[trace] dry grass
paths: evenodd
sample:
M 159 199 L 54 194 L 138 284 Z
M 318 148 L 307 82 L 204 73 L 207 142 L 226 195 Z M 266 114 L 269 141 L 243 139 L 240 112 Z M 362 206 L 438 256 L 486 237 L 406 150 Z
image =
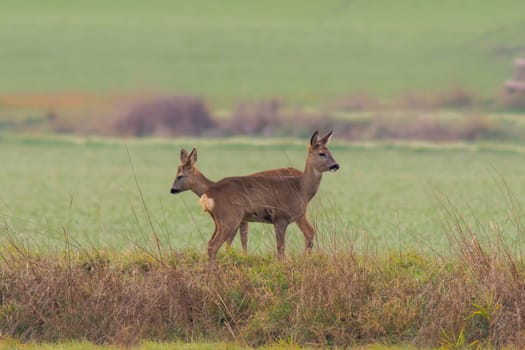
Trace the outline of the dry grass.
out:
M 0 327 L 4 335 L 25 341 L 41 341 L 86 340 L 97 343 L 135 344 L 142 340 L 168 341 L 179 340 L 233 341 L 254 347 L 282 342 L 313 346 L 344 346 L 374 343 L 411 344 L 416 346 L 454 348 L 473 346 L 524 346 L 525 287 L 523 262 L 496 239 L 484 245 L 457 213 L 445 211 L 451 230 L 447 231 L 455 249 L 450 256 L 423 256 L 415 252 L 403 252 L 382 256 L 366 253 L 357 254 L 349 247 L 335 251 L 319 251 L 309 256 L 294 256 L 280 264 L 271 257 L 245 257 L 232 252 L 220 256 L 220 270 L 212 273 L 205 270 L 206 262 L 202 254 L 191 252 L 163 254 L 161 258 L 150 252 L 115 255 L 69 248 L 64 252 L 45 256 L 33 253 L 11 241 L 1 249 L 0 282 Z

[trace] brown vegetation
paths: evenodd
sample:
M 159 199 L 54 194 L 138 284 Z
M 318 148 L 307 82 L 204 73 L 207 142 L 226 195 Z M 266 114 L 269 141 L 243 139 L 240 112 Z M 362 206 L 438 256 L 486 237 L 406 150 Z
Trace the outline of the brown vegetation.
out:
M 322 108 L 307 108 L 286 105 L 283 100 L 276 98 L 266 100 L 242 102 L 233 107 L 229 118 L 216 118 L 201 97 L 183 95 L 165 96 L 142 94 L 123 96 L 86 96 L 71 94 L 44 96 L 0 96 L 0 106 L 3 118 L 0 124 L 0 130 L 67 133 L 112 136 L 158 136 L 162 137 L 212 135 L 216 136 L 237 135 L 246 135 L 307 137 L 314 130 L 337 130 L 338 138 L 353 140 L 418 140 L 440 142 L 485 140 L 525 140 L 525 134 L 521 129 L 521 124 L 502 120 L 498 123 L 490 122 L 480 109 L 523 109 L 525 99 L 520 93 L 502 94 L 497 104 L 476 100 L 472 93 L 459 86 L 444 91 L 431 93 L 409 92 L 390 101 L 380 100 L 364 93 L 352 94 L 342 97 Z M 450 118 L 451 110 L 455 111 L 455 118 Z
M 3 335 L 25 341 L 56 341 L 77 339 L 101 343 L 134 344 L 142 340 L 168 341 L 177 340 L 234 341 L 254 346 L 289 341 L 303 345 L 328 346 L 346 346 L 380 342 L 392 344 L 412 344 L 419 347 L 468 348 L 474 346 L 522 348 L 525 344 L 524 322 L 525 312 L 525 266 L 521 258 L 506 247 L 496 226 L 490 226 L 485 245 L 457 212 L 443 200 L 443 227 L 451 243 L 451 253 L 447 255 L 421 255 L 413 251 L 381 255 L 365 251 L 357 254 L 350 244 L 330 251 L 318 250 L 310 255 L 292 256 L 282 262 L 263 256 L 238 256 L 233 252 L 219 257 L 219 269 L 212 272 L 205 270 L 205 255 L 190 251 L 153 253 L 145 250 L 129 255 L 111 255 L 98 251 L 92 252 L 68 245 L 63 253 L 36 254 L 11 240 L 0 248 L 0 327 Z M 520 210 L 517 204 L 509 216 L 520 230 Z
M 231 119 L 225 127 L 228 133 L 250 135 L 259 134 L 267 136 L 270 136 L 275 134 L 277 128 L 281 126 L 282 122 L 280 114 L 280 110 L 282 107 L 282 103 L 276 99 L 253 102 L 245 102 L 237 104 L 235 108 L 233 109 Z
M 139 136 L 178 136 L 185 135 L 196 136 L 200 135 L 207 130 L 214 127 L 215 123 L 206 105 L 202 99 L 190 96 L 175 96 L 170 98 L 154 100 L 141 103 L 131 108 L 122 119 L 117 122 L 114 130 L 118 135 Z
M 521 110 L 525 110 L 525 91 L 517 91 L 512 93 L 506 92 L 508 93 L 503 93 L 500 99 L 500 103 L 504 106 L 512 109 Z

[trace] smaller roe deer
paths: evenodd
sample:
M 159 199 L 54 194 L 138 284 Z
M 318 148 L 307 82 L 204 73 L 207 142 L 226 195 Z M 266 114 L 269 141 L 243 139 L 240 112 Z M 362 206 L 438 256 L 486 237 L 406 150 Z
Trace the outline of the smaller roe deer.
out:
M 246 220 L 273 223 L 276 235 L 278 259 L 283 259 L 285 247 L 285 233 L 288 225 L 292 222 L 297 222 L 304 219 L 308 204 L 318 190 L 322 177 L 322 173 L 326 171 L 337 171 L 339 166 L 329 151 L 326 146 L 331 137 L 332 131 L 320 139 L 317 130 L 311 138 L 308 147 L 305 169 L 302 174 L 291 176 L 250 176 L 225 178 L 210 186 L 201 197 L 199 201 L 204 210 L 212 216 L 215 226 L 214 232 L 208 243 L 208 251 L 209 267 L 216 266 L 216 253 L 223 243 L 233 237 L 241 223 Z M 315 231 L 313 229 L 304 231 L 307 252 L 312 248 Z
M 197 168 L 195 164 L 197 160 L 197 151 L 194 147 L 190 153 L 183 148 L 180 152 L 180 159 L 181 163 L 178 167 L 176 177 L 170 191 L 174 195 L 185 191 L 190 190 L 200 197 L 214 182 L 203 175 Z M 239 229 L 240 233 L 243 252 L 247 254 L 248 228 L 248 221 L 262 221 L 257 219 L 259 219 L 269 215 L 264 211 L 260 213 L 256 213 L 240 223 Z M 289 167 L 285 168 L 274 169 L 260 172 L 249 175 L 250 176 L 290 176 L 303 174 L 302 172 L 294 168 Z M 306 237 L 314 229 L 305 216 L 301 219 L 297 221 L 297 224 Z M 235 235 L 227 238 L 227 244 L 231 246 Z

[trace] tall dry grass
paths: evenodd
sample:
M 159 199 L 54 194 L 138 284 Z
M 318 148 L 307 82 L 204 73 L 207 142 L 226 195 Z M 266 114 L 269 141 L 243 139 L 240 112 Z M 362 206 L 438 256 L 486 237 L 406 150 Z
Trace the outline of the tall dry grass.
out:
M 448 255 L 422 255 L 412 251 L 380 255 L 368 252 L 358 254 L 350 246 L 333 251 L 320 250 L 308 256 L 292 256 L 282 263 L 269 256 L 242 256 L 232 252 L 220 255 L 220 270 L 207 272 L 204 254 L 192 251 L 164 253 L 162 260 L 153 252 L 142 251 L 129 254 L 111 254 L 69 246 L 62 252 L 44 255 L 29 250 L 12 240 L 5 240 L 0 255 L 0 327 L 2 334 L 26 341 L 54 341 L 78 339 L 101 343 L 134 344 L 141 340 L 232 340 L 254 346 L 283 341 L 316 346 L 344 346 L 377 342 L 433 347 L 455 348 L 481 345 L 497 347 L 508 346 L 524 347 L 525 287 L 523 260 L 498 240 L 496 228 L 489 229 L 496 237 L 485 244 L 455 211 L 445 212 L 453 251 Z

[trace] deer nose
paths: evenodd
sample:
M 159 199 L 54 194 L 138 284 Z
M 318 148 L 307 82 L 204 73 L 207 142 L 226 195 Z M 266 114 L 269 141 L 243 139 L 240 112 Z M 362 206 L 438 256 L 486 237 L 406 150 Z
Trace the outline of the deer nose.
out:
M 180 192 L 180 191 L 174 188 L 171 188 L 170 193 L 172 194 L 176 194 Z
M 331 167 L 330 168 L 331 171 L 335 172 L 335 171 L 339 170 L 340 167 L 339 164 L 336 163 L 336 164 Z

